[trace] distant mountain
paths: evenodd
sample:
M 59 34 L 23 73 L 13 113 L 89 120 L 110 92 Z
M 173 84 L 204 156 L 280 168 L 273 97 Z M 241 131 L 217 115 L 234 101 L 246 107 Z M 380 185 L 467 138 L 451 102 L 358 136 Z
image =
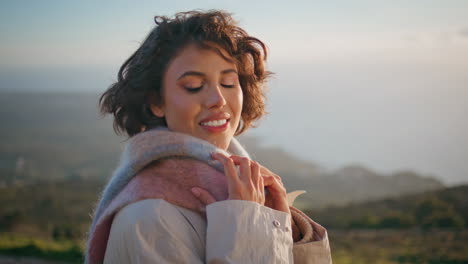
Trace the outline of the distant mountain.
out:
M 0 186 L 5 184 L 25 182 L 36 179 L 58 180 L 71 178 L 82 179 L 98 179 L 102 181 L 110 176 L 118 162 L 125 138 L 115 136 L 112 127 L 112 119 L 99 117 L 97 105 L 99 94 L 69 93 L 0 93 L 0 121 L 2 125 L 0 132 Z M 282 177 L 287 190 L 307 190 L 306 194 L 300 195 L 295 205 L 300 208 L 318 208 L 330 205 L 341 205 L 347 203 L 387 197 L 442 188 L 443 184 L 438 180 L 420 175 L 416 172 L 404 171 L 389 175 L 383 175 L 358 165 L 349 166 L 331 172 L 312 162 L 303 160 L 279 148 L 262 146 L 259 139 L 241 136 L 240 140 L 255 159 Z
M 288 191 L 293 190 L 305 190 L 308 192 L 298 197 L 296 206 L 299 208 L 319 208 L 334 205 L 342 205 L 350 203 L 377 199 L 387 197 L 395 197 L 407 194 L 439 189 L 444 187 L 443 183 L 436 179 L 410 171 L 402 171 L 389 175 L 383 175 L 359 165 L 350 165 L 335 171 L 329 172 L 322 167 L 312 162 L 301 160 L 279 148 L 275 148 L 262 146 L 259 139 L 250 137 L 240 136 L 240 142 L 244 144 L 253 157 L 262 164 L 281 176 Z
M 403 171 L 388 175 L 383 175 L 358 165 L 350 165 L 329 174 L 324 175 L 324 179 L 328 180 L 329 184 L 335 186 L 335 192 L 342 195 L 347 194 L 349 201 L 361 201 L 386 197 L 395 197 L 405 194 L 425 191 L 430 190 L 439 189 L 443 187 L 442 183 L 436 179 L 420 175 L 415 172 L 407 171 Z

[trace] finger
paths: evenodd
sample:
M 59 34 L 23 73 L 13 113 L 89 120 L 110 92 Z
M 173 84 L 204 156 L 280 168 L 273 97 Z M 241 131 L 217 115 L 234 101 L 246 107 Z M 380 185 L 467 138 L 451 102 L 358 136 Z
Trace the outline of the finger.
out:
M 265 188 L 263 178 L 260 174 L 259 177 L 259 186 L 261 194 L 263 200 L 263 204 L 265 203 L 266 197 L 265 192 Z
M 233 155 L 230 157 L 234 162 L 234 164 L 239 165 L 240 172 L 240 176 L 238 177 L 242 180 L 241 181 L 247 184 L 251 184 L 253 185 L 251 177 L 251 163 L 249 158 Z
M 238 177 L 236 168 L 233 160 L 229 157 L 222 153 L 212 153 L 212 157 L 222 163 L 224 167 L 226 176 L 228 176 L 228 180 L 230 179 L 235 181 L 239 181 L 239 177 Z
M 272 172 L 268 169 L 265 167 L 261 165 L 260 166 L 260 170 L 262 175 L 270 175 L 276 178 L 277 180 L 278 178 L 278 181 L 282 183 L 282 180 L 280 176 Z
M 219 161 L 223 164 L 225 173 L 227 179 L 228 187 L 228 191 L 230 194 L 235 193 L 235 189 L 239 187 L 240 183 L 240 180 L 237 173 L 235 165 L 232 159 L 221 153 L 213 153 L 212 156 L 215 159 Z
M 265 205 L 271 208 L 281 211 L 285 212 L 290 213 L 289 205 L 288 205 L 287 201 L 287 197 L 286 190 L 274 176 L 264 176 L 265 184 L 268 190 L 268 194 L 266 198 Z
M 252 181 L 256 189 L 263 189 L 263 187 L 264 186 L 260 185 L 260 169 L 259 165 L 256 161 L 252 161 L 251 164 L 251 171 Z
M 278 179 L 272 175 L 263 175 L 264 185 L 265 186 L 268 188 L 269 192 L 276 193 L 282 193 L 280 194 L 286 193 L 286 190 L 282 184 L 283 183 L 280 183 Z
M 261 190 L 264 196 L 265 196 L 265 187 L 264 180 L 263 176 L 259 175 L 259 185 L 261 188 Z
M 201 202 L 205 205 L 208 205 L 217 201 L 209 192 L 201 188 L 195 187 L 194 186 L 191 190 L 192 192 L 197 198 Z

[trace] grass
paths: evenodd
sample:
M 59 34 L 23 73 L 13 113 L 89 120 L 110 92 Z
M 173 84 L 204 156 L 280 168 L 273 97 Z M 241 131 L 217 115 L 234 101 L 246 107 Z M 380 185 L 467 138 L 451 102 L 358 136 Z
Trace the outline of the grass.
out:
M 84 259 L 83 254 L 83 246 L 81 242 L 76 241 L 64 240 L 56 241 L 33 238 L 11 234 L 0 234 L 0 254 L 11 256 L 19 256 L 23 257 L 25 256 L 43 259 L 68 262 L 69 263 L 82 263 Z
M 416 264 L 457 264 L 468 263 L 468 230 L 434 230 L 425 232 L 417 229 L 409 229 L 407 230 L 329 230 L 329 236 L 334 264 Z M 83 245 L 80 241 L 62 240 L 57 241 L 27 237 L 14 234 L 2 233 L 0 237 L 0 255 L 24 256 L 70 263 L 83 263 Z
M 346 264 L 350 263 L 357 264 L 363 263 L 388 264 L 394 264 L 401 263 L 410 264 L 414 263 L 429 264 L 455 264 L 468 263 L 468 230 L 441 230 L 421 231 L 418 229 L 410 229 L 406 230 L 330 230 L 329 235 L 334 264 Z

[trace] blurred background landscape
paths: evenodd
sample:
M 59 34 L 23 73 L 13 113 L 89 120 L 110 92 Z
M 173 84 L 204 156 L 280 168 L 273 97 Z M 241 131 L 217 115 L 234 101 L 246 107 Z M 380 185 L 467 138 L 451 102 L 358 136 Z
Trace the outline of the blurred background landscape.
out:
M 307 190 L 294 204 L 328 229 L 334 263 L 468 263 L 468 73 L 468 3 L 464 1 L 359 1 L 353 2 L 278 4 L 234 2 L 219 3 L 204 1 L 200 3 L 180 2 L 169 4 L 157 1 L 144 1 L 138 5 L 123 1 L 96 3 L 87 1 L 77 4 L 49 1 L 38 3 L 15 1 L 0 4 L 0 147 L 0 263 L 82 262 L 84 240 L 99 193 L 117 164 L 126 139 L 113 133 L 111 117 L 98 115 L 98 97 L 116 78 L 118 67 L 138 46 L 153 25 L 152 18 L 156 14 L 171 15 L 178 11 L 200 8 L 221 8 L 232 12 L 248 32 L 266 42 L 270 51 L 269 69 L 276 73 L 269 83 L 267 108 L 270 113 L 253 129 L 238 138 L 255 159 L 282 177 L 288 191 Z

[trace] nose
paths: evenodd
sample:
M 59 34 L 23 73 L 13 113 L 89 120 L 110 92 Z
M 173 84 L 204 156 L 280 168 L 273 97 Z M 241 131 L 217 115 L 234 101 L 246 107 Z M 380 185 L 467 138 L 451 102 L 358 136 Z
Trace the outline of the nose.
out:
M 219 85 L 212 85 L 207 90 L 206 103 L 205 101 L 207 109 L 208 108 L 219 108 L 223 107 L 226 103 L 225 97 L 223 93 L 222 87 L 219 87 Z

